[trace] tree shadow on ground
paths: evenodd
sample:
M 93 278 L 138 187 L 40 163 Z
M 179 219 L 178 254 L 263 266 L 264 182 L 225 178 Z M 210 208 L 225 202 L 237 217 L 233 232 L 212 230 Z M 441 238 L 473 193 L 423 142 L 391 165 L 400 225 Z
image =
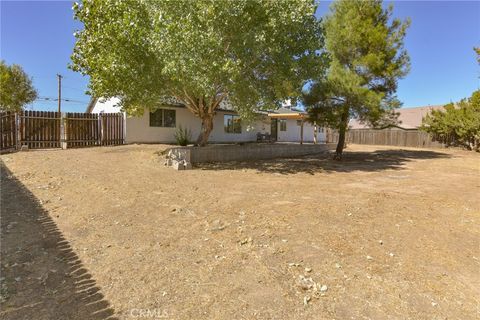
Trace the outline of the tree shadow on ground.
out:
M 30 191 L 19 181 L 12 174 L 4 165 L 0 162 L 1 180 L 1 192 L 0 196 L 1 216 L 1 257 L 0 300 L 1 304 L 0 319 L 114 319 L 114 311 L 110 306 L 109 302 L 105 300 L 96 283 L 48 213 Z
M 324 172 L 346 172 L 361 171 L 372 172 L 393 169 L 399 170 L 403 168 L 406 163 L 414 160 L 448 158 L 453 156 L 449 154 L 435 151 L 418 150 L 387 149 L 389 150 L 378 150 L 371 152 L 344 151 L 344 156 L 342 161 L 336 161 L 332 159 L 332 153 L 326 153 L 295 158 L 264 160 L 240 162 L 214 163 L 199 164 L 194 167 L 203 170 L 225 170 L 252 169 L 261 172 L 267 173 L 288 174 L 305 173 L 312 174 Z

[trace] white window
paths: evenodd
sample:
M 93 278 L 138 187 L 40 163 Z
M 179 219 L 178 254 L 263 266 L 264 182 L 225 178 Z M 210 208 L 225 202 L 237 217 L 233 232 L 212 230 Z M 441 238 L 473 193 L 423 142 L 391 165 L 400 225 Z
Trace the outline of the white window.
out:
M 239 134 L 242 132 L 240 116 L 236 115 L 224 115 L 224 131 L 227 133 L 232 133 Z
M 153 112 L 150 112 L 150 120 L 149 118 L 150 127 L 176 127 L 176 110 L 166 109 L 158 109 Z

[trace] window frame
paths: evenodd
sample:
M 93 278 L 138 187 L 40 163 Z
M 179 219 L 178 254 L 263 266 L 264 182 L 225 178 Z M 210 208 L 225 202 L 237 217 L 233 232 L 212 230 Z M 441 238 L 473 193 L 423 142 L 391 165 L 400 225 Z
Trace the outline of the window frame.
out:
M 150 111 L 149 114 L 149 127 L 164 128 L 176 128 L 176 111 L 175 109 L 163 108 L 159 108 L 154 111 L 154 112 Z M 161 124 L 156 124 L 152 123 L 152 120 L 157 112 L 160 112 L 161 115 L 160 120 Z M 173 115 L 173 126 L 171 122 L 170 125 L 167 125 L 166 114 L 167 112 L 171 112 Z M 171 117 L 170 120 L 172 120 Z
M 231 134 L 241 134 L 242 132 L 242 128 L 241 119 L 239 115 L 231 114 L 224 114 L 224 122 L 223 120 L 224 126 L 224 133 Z
M 284 132 L 288 131 L 287 130 L 287 119 L 279 119 L 279 131 Z
M 172 109 L 163 109 L 163 127 L 170 128 L 176 128 L 176 110 Z M 170 116 L 167 117 L 167 113 L 170 113 Z M 167 125 L 167 121 L 169 125 Z M 173 114 L 173 118 L 172 116 Z

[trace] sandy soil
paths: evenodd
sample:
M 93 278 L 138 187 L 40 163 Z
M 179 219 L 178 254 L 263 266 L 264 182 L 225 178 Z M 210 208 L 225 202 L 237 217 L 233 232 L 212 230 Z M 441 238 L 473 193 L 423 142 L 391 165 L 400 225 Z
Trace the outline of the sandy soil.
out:
M 166 147 L 155 145 L 132 145 L 128 146 L 48 151 L 33 151 L 2 155 L 1 208 L 1 319 L 406 319 L 480 319 L 480 154 L 459 151 L 401 149 L 390 147 L 349 146 L 344 162 L 334 162 L 325 156 L 296 159 L 202 166 L 190 171 L 177 171 L 163 166 L 163 160 L 155 153 Z

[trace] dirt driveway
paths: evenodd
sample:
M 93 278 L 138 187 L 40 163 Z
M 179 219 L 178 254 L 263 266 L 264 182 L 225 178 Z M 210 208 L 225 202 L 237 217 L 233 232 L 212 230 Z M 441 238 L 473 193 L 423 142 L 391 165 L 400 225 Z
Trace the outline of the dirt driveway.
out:
M 2 155 L 1 208 L 1 319 L 406 319 L 480 319 L 480 155 L 461 151 L 399 149 L 386 147 L 350 146 L 342 163 L 322 157 L 203 166 L 190 171 L 176 171 L 165 167 L 156 152 L 165 147 L 152 145 L 125 146 L 57 151 L 33 151 Z

